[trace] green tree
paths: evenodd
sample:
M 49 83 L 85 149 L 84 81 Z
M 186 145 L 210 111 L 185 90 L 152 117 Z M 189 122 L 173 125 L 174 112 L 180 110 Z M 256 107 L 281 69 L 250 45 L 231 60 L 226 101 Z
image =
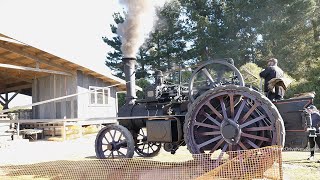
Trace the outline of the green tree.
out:
M 104 37 L 102 38 L 104 42 L 108 44 L 111 48 L 112 46 L 113 51 L 107 53 L 107 59 L 105 62 L 106 66 L 107 66 L 112 70 L 115 72 L 118 77 L 123 77 L 123 71 L 122 58 L 121 45 L 121 41 L 119 36 L 115 36 L 110 38 Z M 117 33 L 117 24 L 122 23 L 124 22 L 124 20 L 120 13 L 114 13 L 113 15 L 114 21 L 116 24 L 110 24 L 111 31 L 114 35 L 115 34 Z

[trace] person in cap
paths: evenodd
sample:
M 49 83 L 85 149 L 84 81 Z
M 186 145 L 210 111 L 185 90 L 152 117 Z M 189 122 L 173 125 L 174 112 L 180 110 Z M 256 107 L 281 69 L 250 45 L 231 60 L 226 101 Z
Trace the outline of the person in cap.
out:
M 285 93 L 283 88 L 280 86 L 275 86 L 275 90 L 269 89 L 268 86 L 269 81 L 273 79 L 274 78 L 283 78 L 284 74 L 283 70 L 279 67 L 278 66 L 278 61 L 276 58 L 272 58 L 268 60 L 267 68 L 260 72 L 260 77 L 264 78 L 265 81 L 264 86 L 264 91 L 269 99 L 272 100 L 279 100 L 283 98 L 284 94 Z
M 311 118 L 312 122 L 311 127 L 316 129 L 316 133 L 319 133 L 320 121 L 320 114 L 318 109 L 313 105 L 307 107 L 307 112 L 311 114 Z M 320 146 L 320 135 L 315 136 L 317 137 L 311 137 L 309 136 L 310 155 L 311 156 L 307 159 L 310 160 L 315 160 L 314 154 L 315 152 L 315 145 L 316 143 L 319 148 Z M 318 162 L 320 162 L 319 160 Z

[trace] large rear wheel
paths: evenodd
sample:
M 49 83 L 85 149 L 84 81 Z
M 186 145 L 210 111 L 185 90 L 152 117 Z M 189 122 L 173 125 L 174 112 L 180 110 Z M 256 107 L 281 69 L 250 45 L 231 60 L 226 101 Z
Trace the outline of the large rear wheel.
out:
M 231 85 L 221 86 L 207 91 L 200 96 L 192 103 L 186 116 L 186 121 L 184 125 L 184 138 L 187 144 L 189 151 L 194 154 L 205 153 L 212 153 L 219 149 L 221 150 L 220 158 L 224 152 L 231 151 L 237 151 L 263 147 L 273 145 L 279 145 L 283 147 L 284 144 L 285 132 L 283 121 L 276 107 L 265 96 L 254 90 L 246 87 Z

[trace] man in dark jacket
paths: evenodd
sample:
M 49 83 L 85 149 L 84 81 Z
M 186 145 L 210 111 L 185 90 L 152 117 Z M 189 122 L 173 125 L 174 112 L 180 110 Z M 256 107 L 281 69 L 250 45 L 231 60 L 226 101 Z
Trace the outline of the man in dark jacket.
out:
M 313 105 L 312 105 L 307 108 L 308 113 L 312 114 L 311 115 L 312 124 L 311 125 L 312 128 L 316 129 L 316 133 L 318 134 L 319 132 L 320 118 L 320 114 L 318 109 Z M 319 148 L 320 148 L 320 136 L 318 135 L 315 137 L 311 137 L 309 136 L 310 154 L 310 158 L 309 156 L 308 160 L 314 160 L 315 146 L 316 143 Z
M 268 62 L 268 67 L 265 69 L 260 73 L 260 77 L 264 78 L 265 82 L 264 85 L 264 91 L 269 99 L 272 100 L 278 100 L 283 98 L 284 94 L 284 89 L 280 86 L 275 86 L 275 90 L 269 89 L 268 86 L 269 81 L 274 78 L 282 78 L 284 75 L 283 71 L 278 66 L 278 60 L 274 58 L 270 58 Z

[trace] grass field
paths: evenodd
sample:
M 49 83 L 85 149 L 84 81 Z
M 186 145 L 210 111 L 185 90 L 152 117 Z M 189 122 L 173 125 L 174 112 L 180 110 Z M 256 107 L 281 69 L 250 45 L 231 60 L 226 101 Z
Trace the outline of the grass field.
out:
M 82 138 L 60 142 L 41 141 L 20 143 L 14 144 L 7 147 L 0 148 L 0 166 L 9 165 L 35 165 L 49 162 L 51 167 L 57 167 L 61 166 L 61 162 L 68 161 L 68 162 L 72 161 L 72 166 L 80 166 L 86 160 L 95 159 L 94 143 L 95 135 L 87 135 Z M 310 180 L 315 179 L 320 179 L 320 163 L 308 161 L 309 152 L 286 151 L 282 153 L 284 179 L 306 179 Z M 182 162 L 193 159 L 191 155 L 185 147 L 182 147 L 173 155 L 162 150 L 158 156 L 152 158 L 152 160 L 164 162 Z M 7 179 L 31 179 L 36 178 L 33 176 L 18 177 L 11 177 Z M 316 158 L 320 159 L 320 153 L 316 152 Z M 0 169 L 0 177 L 5 174 Z M 36 179 L 47 179 L 49 178 L 39 177 Z M 54 169 L 54 171 L 59 171 L 59 169 Z

